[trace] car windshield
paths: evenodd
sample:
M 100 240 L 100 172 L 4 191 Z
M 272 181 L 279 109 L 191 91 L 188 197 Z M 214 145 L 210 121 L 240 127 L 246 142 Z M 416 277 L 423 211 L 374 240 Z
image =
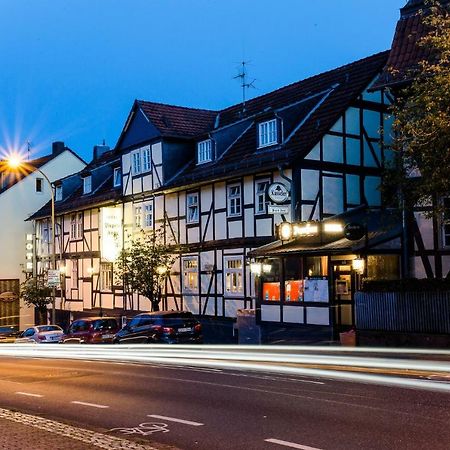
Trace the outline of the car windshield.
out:
M 57 331 L 62 331 L 62 330 L 59 326 L 55 325 L 46 325 L 44 326 L 38 326 L 37 328 L 39 332 Z
M 117 323 L 115 319 L 98 319 L 100 320 L 96 320 L 93 324 L 93 329 L 97 331 L 102 330 L 109 329 L 113 329 L 117 327 Z
M 196 322 L 196 320 L 192 315 L 191 313 L 175 313 L 177 314 L 173 314 L 165 315 L 163 316 L 158 319 L 158 322 L 163 324 L 167 326 L 180 326 L 188 324 L 191 325 Z

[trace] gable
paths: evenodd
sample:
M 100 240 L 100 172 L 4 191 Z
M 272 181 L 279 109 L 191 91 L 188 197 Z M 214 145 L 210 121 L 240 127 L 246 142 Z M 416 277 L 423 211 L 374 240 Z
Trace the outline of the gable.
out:
M 158 137 L 160 137 L 160 133 L 156 127 L 149 121 L 143 113 L 140 108 L 136 108 L 134 111 L 129 124 L 124 131 L 118 148 L 123 149 L 140 144 Z

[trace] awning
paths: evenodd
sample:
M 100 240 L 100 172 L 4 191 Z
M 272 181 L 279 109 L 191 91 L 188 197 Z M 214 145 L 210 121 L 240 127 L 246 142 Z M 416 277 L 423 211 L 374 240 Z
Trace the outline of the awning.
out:
M 367 231 L 364 236 L 357 240 L 349 240 L 341 235 L 334 240 L 320 241 L 320 238 L 314 237 L 303 237 L 292 240 L 288 242 L 284 242 L 279 240 L 250 251 L 248 257 L 264 257 L 290 255 L 297 253 L 308 254 L 332 254 L 361 253 L 369 250 L 390 251 L 395 252 L 400 251 L 401 247 L 400 237 L 402 232 L 401 223 L 399 216 L 398 211 L 386 210 L 370 210 L 366 208 L 359 208 L 348 212 L 341 215 L 337 215 L 324 221 L 334 221 L 341 220 L 344 224 L 353 223 L 359 223 L 365 226 Z

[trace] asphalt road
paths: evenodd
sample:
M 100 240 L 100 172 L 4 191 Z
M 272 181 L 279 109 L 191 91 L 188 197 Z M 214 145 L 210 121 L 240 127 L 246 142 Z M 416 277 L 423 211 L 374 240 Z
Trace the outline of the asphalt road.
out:
M 450 449 L 450 394 L 339 381 L 329 379 L 265 374 L 229 370 L 120 363 L 14 358 L 0 357 L 0 407 L 42 416 L 89 429 L 131 439 L 136 437 L 171 445 L 181 449 L 300 449 L 431 449 Z

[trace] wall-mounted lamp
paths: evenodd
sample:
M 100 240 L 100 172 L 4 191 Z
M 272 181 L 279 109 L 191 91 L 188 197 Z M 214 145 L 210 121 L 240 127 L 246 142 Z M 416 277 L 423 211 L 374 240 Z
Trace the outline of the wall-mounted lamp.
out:
M 270 273 L 272 268 L 272 265 L 268 263 L 264 263 L 263 265 L 262 263 L 262 269 L 263 273 Z
M 259 263 L 254 262 L 250 264 L 250 270 L 252 274 L 259 276 L 261 275 L 262 267 L 263 266 Z
M 353 270 L 359 274 L 363 274 L 364 273 L 365 265 L 365 260 L 362 258 L 357 258 L 352 261 L 352 266 Z
M 287 222 L 284 222 L 279 225 L 279 229 L 278 231 L 280 240 L 285 241 L 290 240 L 293 236 L 293 228 L 291 223 Z

